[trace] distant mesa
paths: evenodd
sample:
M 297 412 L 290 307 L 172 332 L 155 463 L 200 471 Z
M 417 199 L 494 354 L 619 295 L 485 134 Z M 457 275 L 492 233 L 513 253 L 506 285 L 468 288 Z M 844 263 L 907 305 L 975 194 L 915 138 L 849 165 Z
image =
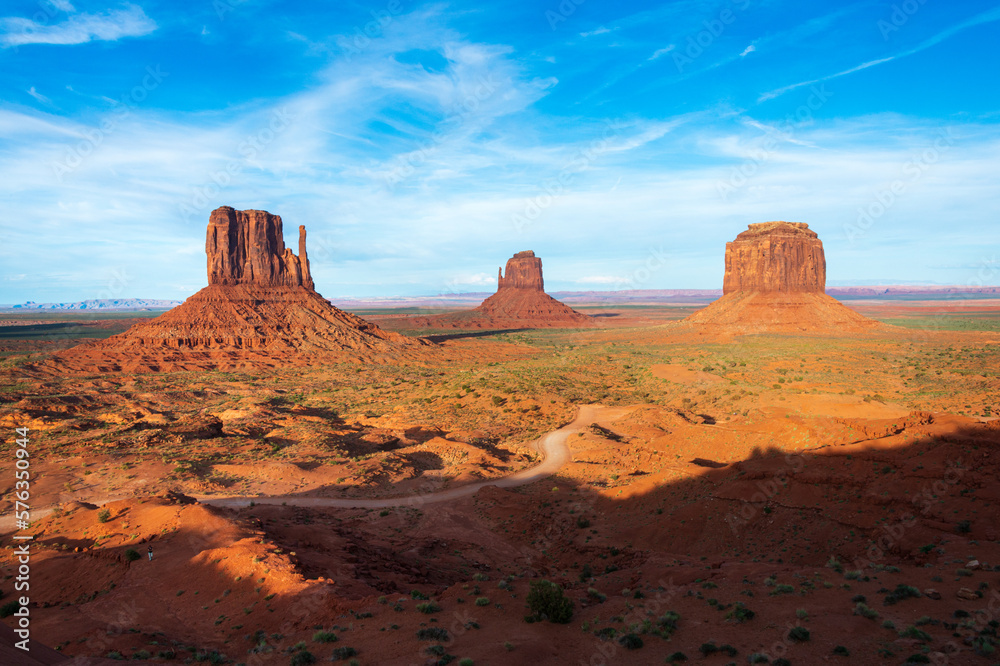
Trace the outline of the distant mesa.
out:
M 226 205 L 211 212 L 206 239 L 208 285 L 174 309 L 105 340 L 86 343 L 52 356 L 49 363 L 62 369 L 86 371 L 161 371 L 183 369 L 229 369 L 302 363 L 319 356 L 358 361 L 406 356 L 429 342 L 386 331 L 372 323 L 337 308 L 315 291 L 306 250 L 305 226 L 299 227 L 298 256 L 284 245 L 281 217 L 261 210 L 236 210 Z
M 498 291 L 473 310 L 451 314 L 410 319 L 408 324 L 420 328 L 453 328 L 486 329 L 571 327 L 589 326 L 591 318 L 576 311 L 545 293 L 541 259 L 535 256 L 534 251 L 520 251 L 507 261 L 506 270 L 498 269 Z
M 808 228 L 808 224 L 791 222 L 769 222 L 749 225 L 748 230 L 739 234 L 734 241 L 726 244 L 724 294 L 739 292 L 782 293 L 802 292 L 825 293 L 826 265 L 823 246 L 816 233 Z
M 826 263 L 822 242 L 806 223 L 776 221 L 751 225 L 726 246 L 723 296 L 705 308 L 694 313 L 682 321 L 722 335 L 765 333 L 866 333 L 888 328 L 883 324 L 863 316 L 825 293 Z

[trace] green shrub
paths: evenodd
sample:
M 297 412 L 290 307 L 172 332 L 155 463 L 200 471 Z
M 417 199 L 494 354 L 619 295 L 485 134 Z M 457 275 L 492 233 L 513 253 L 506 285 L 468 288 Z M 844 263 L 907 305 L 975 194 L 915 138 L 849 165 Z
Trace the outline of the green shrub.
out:
M 126 549 L 125 554 L 126 560 L 130 562 L 138 560 L 142 557 L 136 550 L 132 549 Z
M 688 661 L 688 657 L 682 652 L 678 651 L 671 654 L 666 657 L 666 662 L 670 664 L 684 662 Z
M 315 642 L 325 643 L 329 643 L 338 641 L 338 637 L 334 632 L 328 631 L 316 631 L 311 639 Z
M 844 656 L 850 656 L 850 652 L 846 647 L 838 645 L 833 650 L 833 655 Z
M 0 609 L 0 618 L 5 618 L 14 615 L 20 608 L 20 604 L 16 601 L 10 601 L 3 605 Z
M 644 644 L 642 638 L 638 635 L 634 633 L 627 633 L 618 638 L 619 643 L 628 650 L 633 650 L 642 648 Z
M 437 627 L 421 628 L 416 633 L 417 640 L 427 640 L 440 641 L 444 642 L 450 640 L 450 637 L 448 631 L 442 628 Z
M 810 634 L 809 630 L 801 626 L 796 626 L 791 629 L 788 634 L 789 639 L 796 642 L 805 642 L 810 640 Z
M 315 663 L 316 659 L 314 655 L 307 651 L 303 650 L 303 651 L 298 652 L 291 657 L 290 666 L 307 666 Z
M 433 601 L 430 601 L 422 603 L 416 605 L 416 610 L 422 613 L 427 614 L 432 614 L 440 611 L 441 607 Z
M 463 658 L 458 661 L 459 666 L 474 666 L 474 661 L 470 658 Z
M 900 637 L 906 638 L 910 638 L 925 642 L 929 642 L 932 640 L 930 635 L 915 626 L 911 625 L 899 633 Z
M 718 646 L 713 642 L 708 642 L 701 645 L 699 649 L 702 654 L 706 657 L 719 651 Z
M 546 619 L 551 622 L 565 624 L 570 622 L 573 612 L 573 602 L 565 596 L 561 587 L 557 584 L 547 580 L 531 582 L 526 604 L 532 612 L 532 617 L 536 620 Z
M 679 621 L 681 620 L 681 616 L 677 613 L 673 611 L 668 611 L 658 619 L 656 623 L 659 635 L 664 638 L 669 638 L 677 630 Z
M 903 584 L 899 584 L 896 588 L 885 597 L 884 602 L 887 605 L 892 605 L 909 598 L 918 598 L 922 596 L 921 592 L 915 587 Z
M 855 607 L 853 613 L 869 619 L 874 619 L 878 617 L 879 613 L 862 602 L 858 602 Z
M 749 609 L 741 602 L 736 602 L 734 608 L 727 613 L 725 619 L 730 620 L 728 619 L 734 620 L 739 623 L 743 623 L 753 619 L 756 613 Z
M 410 594 L 411 598 L 415 600 L 426 600 L 430 598 L 425 594 L 419 590 L 413 589 Z
M 358 654 L 356 649 L 352 647 L 338 647 L 333 650 L 331 657 L 331 661 L 341 660 L 356 656 Z
M 478 597 L 475 601 L 475 606 L 488 606 L 490 603 L 490 599 L 486 597 Z
M 97 518 L 100 523 L 106 523 L 110 518 L 111 514 L 109 508 L 103 508 L 97 513 Z
M 600 592 L 596 589 L 591 587 L 587 589 L 587 596 L 601 603 L 606 602 L 606 595 Z

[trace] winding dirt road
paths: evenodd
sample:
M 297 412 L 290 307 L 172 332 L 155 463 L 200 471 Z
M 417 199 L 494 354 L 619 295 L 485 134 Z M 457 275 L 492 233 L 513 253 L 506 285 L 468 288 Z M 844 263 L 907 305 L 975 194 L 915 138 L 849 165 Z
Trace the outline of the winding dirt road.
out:
M 200 503 L 222 507 L 232 508 L 249 506 L 251 501 L 255 504 L 285 504 L 290 506 L 352 508 L 384 508 L 404 506 L 413 507 L 448 501 L 472 495 L 488 485 L 504 488 L 526 485 L 554 474 L 572 458 L 565 442 L 569 436 L 611 412 L 620 412 L 622 408 L 608 408 L 597 405 L 584 405 L 579 407 L 576 417 L 572 422 L 539 438 L 536 445 L 543 458 L 542 462 L 533 467 L 503 478 L 486 480 L 438 492 L 404 497 L 372 499 L 351 499 L 287 496 L 254 497 L 240 496 L 232 497 L 196 496 Z

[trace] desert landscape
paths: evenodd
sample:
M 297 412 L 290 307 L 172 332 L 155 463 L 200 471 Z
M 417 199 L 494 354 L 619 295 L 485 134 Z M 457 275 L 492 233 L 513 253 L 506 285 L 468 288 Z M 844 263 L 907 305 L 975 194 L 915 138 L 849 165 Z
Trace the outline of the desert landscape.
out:
M 0 666 L 108 666 L 121 663 L 254 666 L 615 666 L 687 664 L 710 666 L 1000 666 L 1000 187 L 999 7 L 989 0 L 823 3 L 683 0 L 500 2 L 369 0 L 353 2 L 14 0 L 0 10 L 0 611 Z
M 335 308 L 314 290 L 302 228 L 298 256 L 283 247 L 280 216 L 221 207 L 211 214 L 207 235 L 209 287 L 157 318 L 74 321 L 58 352 L 26 333 L 48 326 L 34 314 L 4 314 L 4 381 L 0 418 L 6 429 L 27 428 L 32 446 L 33 512 L 32 661 L 13 652 L 16 635 L 6 629 L 6 663 L 107 663 L 121 659 L 184 663 L 303 664 L 328 659 L 371 664 L 520 663 L 827 663 L 989 663 L 997 645 L 1000 473 L 998 305 L 985 293 L 974 305 L 876 304 L 851 309 L 824 293 L 826 262 L 821 241 L 804 223 L 752 224 L 725 248 L 724 296 L 705 308 L 632 306 L 573 310 L 544 295 L 540 261 L 527 252 L 514 255 L 497 285 L 505 307 L 426 317 L 383 313 L 374 324 Z M 18 569 L 12 488 L 2 500 L 4 599 L 11 599 Z M 972 320 L 979 330 L 950 330 Z M 125 328 L 108 338 L 78 339 Z

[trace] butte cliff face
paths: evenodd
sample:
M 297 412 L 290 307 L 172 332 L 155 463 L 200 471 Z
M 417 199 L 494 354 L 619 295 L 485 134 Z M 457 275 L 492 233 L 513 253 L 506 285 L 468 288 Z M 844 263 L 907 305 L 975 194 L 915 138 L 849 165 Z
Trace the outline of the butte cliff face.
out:
M 731 242 L 726 245 L 725 261 L 724 294 L 739 292 L 784 293 L 800 292 L 825 293 L 826 265 L 823 246 L 816 233 L 804 223 L 780 222 L 767 222 L 758 224 L 750 224 L 748 230 L 741 233 Z
M 574 327 L 590 325 L 590 318 L 576 311 L 545 293 L 541 259 L 535 256 L 534 251 L 521 251 L 507 261 L 506 271 L 499 270 L 497 292 L 471 311 L 439 316 L 413 319 L 409 322 L 413 327 L 440 328 L 464 328 L 487 329 L 522 328 Z
M 826 262 L 822 243 L 815 232 L 809 229 L 807 224 L 781 221 L 752 224 L 726 246 L 723 297 L 685 319 L 683 323 L 700 328 L 700 332 L 725 336 L 764 333 L 868 333 L 885 328 L 879 322 L 866 318 L 825 294 Z
M 540 292 L 544 292 L 544 283 L 542 275 L 542 263 L 540 258 L 536 257 L 533 251 L 520 251 L 508 260 L 506 266 L 506 278 L 502 271 L 498 268 L 498 292 L 505 289 L 527 289 Z
M 84 344 L 54 355 L 49 364 L 69 371 L 156 371 L 218 368 L 225 369 L 309 363 L 322 358 L 363 361 L 411 356 L 414 349 L 430 343 L 383 330 L 376 325 L 337 308 L 315 291 L 307 256 L 305 227 L 299 226 L 299 255 L 284 245 L 281 217 L 262 211 L 220 207 L 211 213 L 206 236 L 207 269 L 209 285 L 175 308 L 154 319 L 139 323 L 125 332 L 102 341 Z
M 222 285 L 250 284 L 265 287 L 288 286 L 301 286 L 314 290 L 306 250 L 306 233 L 304 225 L 299 227 L 299 256 L 295 255 L 290 248 L 285 247 L 280 216 L 257 210 L 240 211 L 224 205 L 211 213 L 206 236 L 206 248 L 209 285 Z

